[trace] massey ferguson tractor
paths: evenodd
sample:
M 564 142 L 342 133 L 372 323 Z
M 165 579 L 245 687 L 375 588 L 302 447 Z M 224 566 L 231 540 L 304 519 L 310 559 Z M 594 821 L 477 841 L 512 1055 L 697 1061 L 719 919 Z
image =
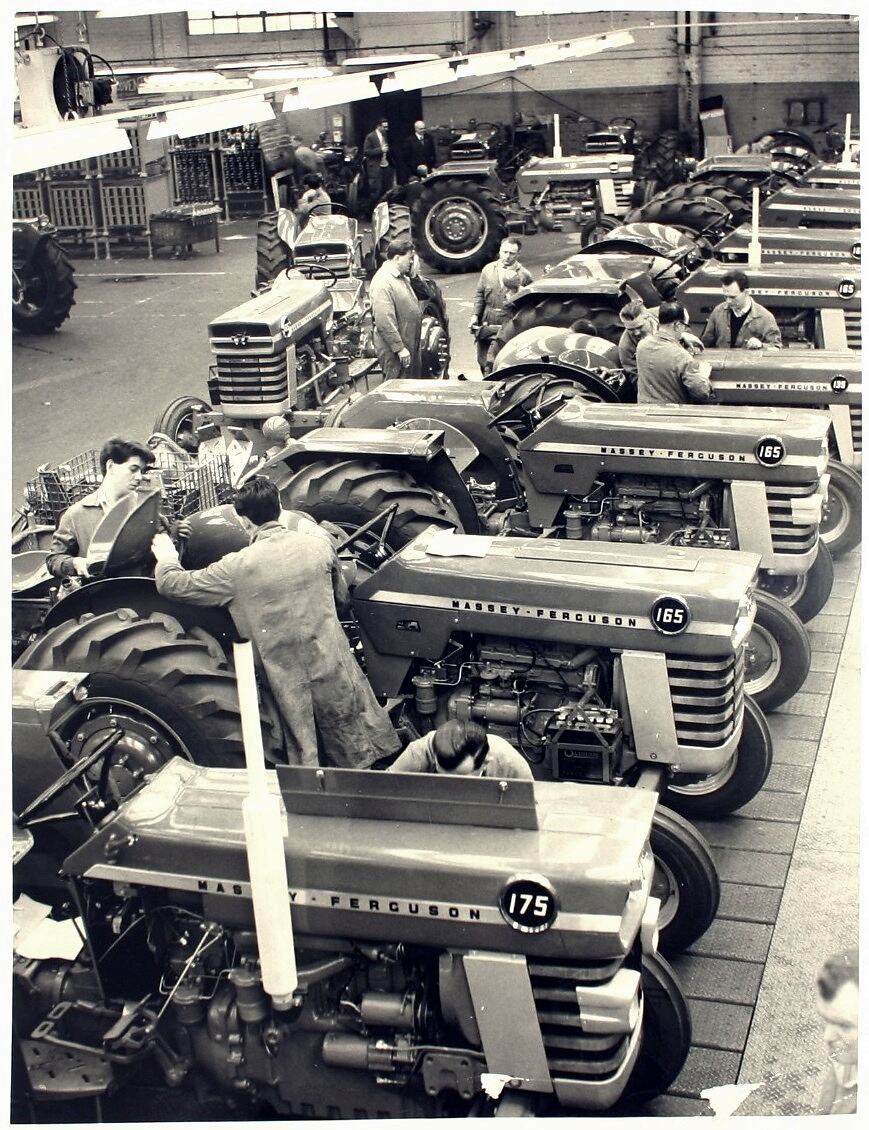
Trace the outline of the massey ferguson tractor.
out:
M 524 538 L 472 537 L 471 558 L 454 555 L 465 539 L 451 537 L 439 548 L 430 541 L 435 533 L 453 534 L 459 513 L 433 486 L 420 486 L 403 470 L 374 465 L 374 458 L 335 498 L 326 482 L 337 481 L 348 460 L 331 467 L 310 459 L 294 473 L 285 461 L 275 461 L 268 473 L 289 480 L 282 493 L 289 506 L 315 489 L 320 503 L 300 506 L 318 517 L 326 510 L 349 534 L 339 548 L 356 574 L 360 605 L 346 630 L 359 642 L 372 684 L 396 710 L 395 724 L 408 740 L 448 717 L 483 718 L 500 733 L 509 733 L 539 778 L 665 789 L 669 804 L 687 815 L 723 815 L 747 803 L 763 785 L 771 763 L 771 742 L 762 712 L 745 693 L 746 641 L 752 633 L 758 555 L 674 547 L 606 546 Z M 60 585 L 44 571 L 45 551 L 31 550 L 13 558 L 13 619 L 18 671 L 89 674 L 88 686 L 58 718 L 63 765 L 15 778 L 28 787 L 17 811 L 65 786 L 67 773 L 86 784 L 83 805 L 93 824 L 173 754 L 209 766 L 237 766 L 243 749 L 231 652 L 235 631 L 227 611 L 166 601 L 147 576 L 129 576 L 133 564 L 146 558 L 165 498 L 154 485 L 121 502 L 107 514 L 92 546 L 98 577 L 78 585 Z M 656 892 L 662 900 L 662 947 L 680 950 L 705 930 L 717 910 L 718 884 L 707 846 L 690 825 L 662 808 L 655 824 Z M 211 563 L 247 541 L 230 505 L 194 512 L 183 561 L 191 569 Z M 431 473 L 458 479 L 436 433 L 383 432 L 385 463 L 409 441 L 418 456 L 427 451 Z M 268 691 L 263 688 L 261 726 L 265 755 L 272 766 L 285 762 L 280 726 Z M 373 629 L 370 615 L 404 637 L 416 660 L 388 656 L 393 644 Z M 403 561 L 422 561 L 421 572 L 391 569 L 390 551 L 421 531 Z M 369 584 L 389 567 L 389 584 L 381 598 Z M 366 495 L 379 501 L 373 520 L 357 501 Z M 392 619 L 389 602 L 415 609 Z M 421 617 L 424 607 L 441 610 L 430 622 Z M 333 428 L 340 440 L 362 433 Z
M 221 1096 L 237 1116 L 335 1119 L 641 1112 L 645 1103 L 668 1088 L 684 1065 L 692 1037 L 688 1008 L 673 972 L 656 951 L 658 901 L 651 893 L 654 868 L 649 845 L 655 793 L 560 784 L 282 767 L 273 777 L 287 827 L 261 863 L 276 877 L 268 901 L 289 900 L 263 925 L 251 829 L 246 819 L 247 773 L 196 767 L 176 757 L 114 812 L 61 865 L 85 934 L 81 954 L 63 959 L 13 959 L 15 1046 L 19 1089 L 36 1103 L 106 1096 L 135 1080 Z M 31 701 L 43 714 L 72 707 L 87 684 L 78 676 Z M 30 861 L 22 846 L 14 881 Z M 44 757 L 59 757 L 43 732 Z M 19 700 L 31 689 L 15 674 Z

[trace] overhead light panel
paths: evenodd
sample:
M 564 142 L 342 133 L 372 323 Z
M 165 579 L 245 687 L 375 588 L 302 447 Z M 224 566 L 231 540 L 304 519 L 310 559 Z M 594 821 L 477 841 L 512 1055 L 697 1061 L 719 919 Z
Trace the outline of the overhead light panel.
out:
M 508 73 L 519 68 L 520 63 L 508 52 L 489 52 L 478 55 L 471 55 L 467 57 L 467 62 L 462 64 L 460 77 L 479 77 L 504 73 Z
M 139 94 L 150 94 L 219 91 L 226 91 L 250 89 L 251 85 L 248 79 L 242 77 L 236 78 L 229 78 L 213 70 L 166 72 L 148 75 L 139 88 Z
M 439 60 L 434 62 L 415 64 L 400 68 L 384 80 L 380 92 L 384 94 L 396 91 L 410 91 L 448 83 L 456 81 L 456 72 L 449 60 Z
M 320 81 L 301 82 L 287 93 L 281 108 L 286 111 L 323 108 L 377 97 L 379 92 L 366 73 L 358 75 L 342 75 Z
M 13 173 L 17 175 L 71 162 L 132 149 L 132 145 L 125 129 L 113 122 L 101 122 L 89 119 L 83 119 L 46 130 L 40 130 L 17 127 L 13 134 Z
M 567 58 L 580 58 L 599 53 L 603 51 L 631 45 L 635 42 L 632 34 L 627 31 L 621 31 L 605 34 L 591 38 L 586 37 L 581 39 L 570 41 Z
M 210 101 L 205 105 L 192 104 L 167 111 L 164 116 L 151 121 L 147 135 L 149 139 L 176 136 L 182 138 L 273 120 L 275 116 L 272 106 L 261 97 Z

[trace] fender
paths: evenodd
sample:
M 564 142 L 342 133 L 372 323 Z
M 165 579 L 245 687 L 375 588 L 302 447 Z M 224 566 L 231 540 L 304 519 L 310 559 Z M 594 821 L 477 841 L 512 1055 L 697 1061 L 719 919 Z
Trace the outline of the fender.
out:
M 83 585 L 60 599 L 48 612 L 43 622 L 43 629 L 47 631 L 61 624 L 88 614 L 96 615 L 128 607 L 145 617 L 156 612 L 162 612 L 178 620 L 186 632 L 199 628 L 214 636 L 227 651 L 230 643 L 239 639 L 230 615 L 225 608 L 196 606 L 164 598 L 158 592 L 153 578 L 145 577 L 108 578 Z
M 54 234 L 54 228 L 39 229 L 30 223 L 21 223 L 13 225 L 13 238 L 12 249 L 13 269 L 17 272 L 24 270 L 29 266 L 43 244 L 51 240 Z
M 326 458 L 335 461 L 348 458 L 373 458 L 382 467 L 405 470 L 418 482 L 444 494 L 456 507 L 465 533 L 482 533 L 483 528 L 473 500 L 445 450 L 443 432 L 363 428 L 319 428 L 290 443 L 259 469 L 259 473 L 271 478 L 280 490 L 286 485 L 291 474 L 307 464 Z

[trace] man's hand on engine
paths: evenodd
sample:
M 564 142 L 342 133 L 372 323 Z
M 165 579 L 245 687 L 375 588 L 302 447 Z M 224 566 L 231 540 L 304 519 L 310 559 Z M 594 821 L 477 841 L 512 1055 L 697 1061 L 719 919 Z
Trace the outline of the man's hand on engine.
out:
M 704 346 L 702 341 L 698 336 L 686 331 L 681 335 L 681 344 L 691 353 L 696 356 L 704 351 Z
M 176 548 L 168 534 L 161 532 L 154 535 L 151 545 L 151 550 L 153 555 L 158 563 L 179 563 L 179 556 Z
M 72 564 L 76 575 L 86 577 L 90 575 L 86 558 L 80 557 L 72 557 Z
M 763 348 L 763 344 L 759 338 L 755 337 L 751 337 L 745 342 L 745 347 L 749 349 L 758 350 Z
M 406 348 L 402 348 L 397 355 L 402 366 L 403 367 L 409 367 L 411 360 L 411 352 Z

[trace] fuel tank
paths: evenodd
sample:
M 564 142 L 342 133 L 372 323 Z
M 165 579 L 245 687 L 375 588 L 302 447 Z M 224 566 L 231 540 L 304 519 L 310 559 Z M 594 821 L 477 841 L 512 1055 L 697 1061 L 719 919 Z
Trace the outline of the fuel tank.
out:
M 710 380 L 720 401 L 724 403 L 734 400 L 741 404 L 769 403 L 779 395 L 783 404 L 807 406 L 844 404 L 859 407 L 862 399 L 862 356 L 860 352 L 849 350 L 832 351 L 807 348 L 788 348 L 777 351 L 763 351 L 736 349 L 706 349 L 701 357 L 711 365 Z
M 767 198 L 761 206 L 759 219 L 761 224 L 782 227 L 844 227 L 858 230 L 860 226 L 860 195 L 859 186 L 849 186 L 840 188 L 794 185 L 784 187 Z
M 771 263 L 763 261 L 759 267 L 754 267 L 748 272 L 752 296 L 762 305 L 773 310 L 783 307 L 791 308 L 859 310 L 861 301 L 861 277 L 859 264 L 841 264 L 834 262 L 800 263 Z M 733 269 L 731 264 L 708 261 L 679 285 L 674 299 L 687 305 L 692 321 L 707 317 L 711 310 L 723 300 L 722 276 Z
M 409 657 L 434 661 L 442 659 L 451 633 L 470 633 L 580 647 L 628 648 L 696 655 L 722 655 L 730 652 L 730 636 L 761 560 L 756 554 L 706 549 L 700 551 L 653 545 L 590 543 L 545 539 L 440 536 L 430 527 L 354 589 L 354 610 L 362 632 L 370 679 L 378 694 L 398 694 Z M 691 618 L 686 630 L 675 636 L 661 635 L 651 620 L 653 606 L 661 595 L 678 593 L 689 605 Z
M 781 228 L 764 226 L 759 228 L 758 235 L 761 245 L 762 262 L 835 262 L 845 267 L 859 264 L 861 260 L 861 242 L 859 233 L 843 228 Z M 750 224 L 744 224 L 730 233 L 715 245 L 715 258 L 730 263 L 747 263 L 749 244 L 752 235 Z
M 828 458 L 826 437 L 831 421 L 826 412 L 784 408 L 707 405 L 614 405 L 590 403 L 576 397 L 542 423 L 519 446 L 519 456 L 525 473 L 538 493 L 585 495 L 601 472 L 706 479 L 769 480 L 779 482 L 801 482 L 818 479 L 825 470 Z M 763 461 L 762 440 L 775 435 L 784 449 L 780 459 L 771 467 Z
M 287 815 L 284 842 L 294 930 L 297 934 L 555 956 L 615 957 L 626 953 L 637 935 L 650 888 L 652 864 L 647 844 L 657 796 L 647 790 L 598 788 L 592 785 L 509 781 L 505 790 L 493 779 L 288 767 L 268 774 L 270 790 L 281 793 Z M 158 899 L 179 894 L 209 919 L 242 925 L 253 920 L 241 807 L 247 788 L 246 771 L 196 767 L 178 757 L 166 765 L 83 846 L 67 859 L 63 869 L 71 875 L 156 888 Z M 508 884 L 518 876 L 534 875 L 552 890 L 556 914 L 549 927 L 536 934 L 512 926 L 501 907 Z

